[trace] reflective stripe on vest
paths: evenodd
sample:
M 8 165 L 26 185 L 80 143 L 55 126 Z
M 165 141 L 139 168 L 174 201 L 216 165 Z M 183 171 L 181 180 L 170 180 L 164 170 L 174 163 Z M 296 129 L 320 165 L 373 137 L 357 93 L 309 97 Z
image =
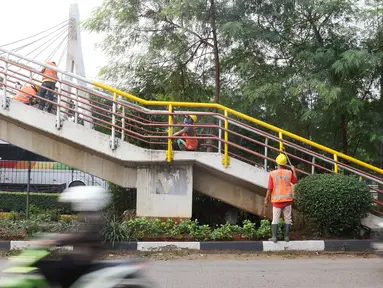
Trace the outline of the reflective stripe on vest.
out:
M 292 172 L 288 170 L 284 169 L 279 169 L 271 172 L 271 176 L 273 180 L 274 188 L 272 193 L 272 197 L 271 201 L 274 202 L 286 202 L 291 201 L 293 200 L 292 195 L 292 186 L 291 184 Z
M 188 150 L 193 150 L 193 151 L 197 149 L 198 143 L 198 139 L 186 138 L 185 141 L 185 148 Z M 186 137 L 189 136 L 186 132 L 185 132 L 181 135 Z M 194 129 L 192 127 L 194 136 L 195 138 L 196 134 L 196 133 Z
M 45 68 L 45 72 L 44 70 L 42 81 L 44 82 L 48 81 L 53 82 L 57 82 L 58 76 L 56 71 L 49 68 Z M 50 62 L 45 63 L 48 65 L 50 65 L 56 67 L 56 65 Z M 48 76 L 50 77 L 52 78 L 48 78 Z
M 28 85 L 29 86 L 23 86 L 21 89 L 21 91 L 18 91 L 18 92 L 14 97 L 15 100 L 25 103 L 29 103 L 31 98 L 34 96 L 36 96 L 36 92 L 32 87 Z

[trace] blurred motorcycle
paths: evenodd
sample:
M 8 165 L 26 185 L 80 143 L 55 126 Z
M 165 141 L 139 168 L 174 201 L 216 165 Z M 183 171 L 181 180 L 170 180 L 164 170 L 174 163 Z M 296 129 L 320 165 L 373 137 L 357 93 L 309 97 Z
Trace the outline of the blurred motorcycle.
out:
M 83 288 L 107 288 L 128 287 L 135 288 L 154 287 L 152 283 L 142 274 L 142 270 L 147 266 L 147 262 L 140 259 L 136 260 L 93 262 L 85 271 L 70 287 Z M 51 253 L 50 249 L 36 246 L 24 250 L 20 255 L 10 258 L 5 268 L 2 272 L 7 276 L 0 278 L 0 287 L 15 288 L 25 288 L 52 287 L 48 280 L 40 273 L 37 267 L 40 261 L 44 261 L 48 264 L 58 260 L 48 260 L 46 259 Z

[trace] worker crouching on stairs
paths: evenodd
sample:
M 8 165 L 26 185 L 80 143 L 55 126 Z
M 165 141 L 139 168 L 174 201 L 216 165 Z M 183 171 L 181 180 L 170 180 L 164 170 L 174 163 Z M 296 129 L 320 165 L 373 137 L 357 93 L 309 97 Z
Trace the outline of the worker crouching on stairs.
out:
M 23 86 L 22 86 L 19 92 L 18 90 L 16 94 L 13 98 L 15 100 L 23 103 L 29 105 L 33 105 L 37 103 L 37 102 L 36 98 L 33 97 L 37 95 L 39 89 L 40 88 L 35 85 L 31 85 L 27 84 Z
M 295 167 L 291 165 L 291 170 L 286 169 L 287 158 L 284 154 L 280 154 L 276 159 L 277 165 L 278 165 L 276 170 L 270 172 L 267 193 L 264 202 L 266 207 L 271 195 L 271 202 L 273 206 L 273 218 L 271 227 L 272 229 L 272 237 L 268 240 L 276 243 L 278 240 L 278 226 L 282 211 L 285 223 L 284 230 L 284 239 L 287 243 L 289 240 L 289 234 L 292 222 L 292 211 L 293 193 L 292 184 L 296 184 L 298 180 L 296 173 Z
M 174 150 L 189 151 L 195 151 L 198 149 L 198 145 L 199 145 L 198 139 L 194 138 L 186 138 L 184 139 L 175 139 L 177 140 L 172 142 L 172 147 Z M 173 136 L 178 136 L 180 135 L 186 137 L 196 137 L 196 133 L 195 129 L 191 126 L 188 125 L 194 125 L 196 121 L 197 123 L 197 116 L 195 115 L 184 115 L 184 121 L 185 127 L 184 127 L 179 131 L 173 134 Z M 177 123 L 173 116 L 173 123 L 177 125 Z

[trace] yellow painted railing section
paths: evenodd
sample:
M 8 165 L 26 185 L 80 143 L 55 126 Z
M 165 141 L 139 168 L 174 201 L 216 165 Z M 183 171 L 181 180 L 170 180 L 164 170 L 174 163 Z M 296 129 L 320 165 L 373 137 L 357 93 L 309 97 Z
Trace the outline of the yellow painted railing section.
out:
M 228 129 L 228 123 L 227 118 L 229 113 L 243 119 L 273 131 L 279 134 L 280 139 L 284 136 L 294 139 L 333 155 L 335 163 L 334 164 L 334 172 L 338 173 L 338 166 L 337 162 L 339 157 L 343 159 L 376 172 L 383 174 L 383 169 L 374 166 L 342 153 L 317 143 L 277 127 L 237 111 L 216 103 L 199 103 L 187 102 L 165 101 L 155 101 L 142 99 L 129 93 L 122 91 L 101 83 L 92 80 L 93 85 L 124 97 L 132 101 L 135 101 L 143 105 L 152 106 L 165 106 L 169 107 L 169 112 L 172 112 L 173 107 L 189 107 L 212 108 L 218 109 L 224 112 L 225 118 L 225 129 Z M 224 147 L 223 163 L 226 168 L 229 164 L 228 147 L 228 132 L 225 130 L 224 137 L 225 142 Z M 168 144 L 167 157 L 167 161 L 171 161 L 172 155 L 171 140 L 169 139 Z M 283 144 L 280 140 L 280 151 L 283 149 Z M 172 129 L 169 129 L 168 135 L 171 136 Z M 173 123 L 169 115 L 169 124 Z

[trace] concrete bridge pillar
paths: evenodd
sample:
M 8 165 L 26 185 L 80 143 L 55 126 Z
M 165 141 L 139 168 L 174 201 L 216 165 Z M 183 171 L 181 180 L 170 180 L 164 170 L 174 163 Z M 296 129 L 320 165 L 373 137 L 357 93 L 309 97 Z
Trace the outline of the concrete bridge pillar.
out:
M 137 208 L 136 213 L 137 217 L 148 217 L 180 219 L 190 219 L 192 215 L 192 202 L 193 180 L 193 171 L 192 164 L 168 165 L 162 165 L 155 164 L 151 165 L 143 166 L 137 168 Z

